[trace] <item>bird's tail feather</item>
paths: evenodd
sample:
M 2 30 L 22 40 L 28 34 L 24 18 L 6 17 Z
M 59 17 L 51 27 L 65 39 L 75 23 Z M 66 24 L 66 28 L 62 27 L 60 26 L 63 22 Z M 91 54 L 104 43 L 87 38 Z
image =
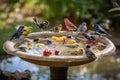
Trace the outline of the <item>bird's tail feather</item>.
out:
M 108 33 L 106 33 L 107 36 L 112 37 L 112 35 Z

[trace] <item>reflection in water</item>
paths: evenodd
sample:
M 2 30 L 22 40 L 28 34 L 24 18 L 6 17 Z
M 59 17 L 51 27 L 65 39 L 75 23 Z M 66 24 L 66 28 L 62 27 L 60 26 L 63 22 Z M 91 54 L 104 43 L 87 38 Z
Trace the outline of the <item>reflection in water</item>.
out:
M 110 57 L 110 56 L 108 57 L 104 57 L 98 60 L 91 63 L 80 66 L 72 67 L 69 68 L 68 75 L 68 80 L 120 80 L 120 58 L 114 57 Z M 50 71 L 49 73 L 49 68 L 44 66 L 40 66 L 32 64 L 20 59 L 21 58 L 15 57 L 11 57 L 13 58 L 4 59 L 0 64 L 0 69 L 10 71 L 12 72 L 18 70 L 18 69 L 23 70 L 29 69 L 32 73 L 32 77 L 31 80 L 50 80 L 50 75 L 49 77 Z
M 69 72 L 70 76 L 70 79 L 68 80 L 120 80 L 120 58 L 112 57 L 108 56 L 110 57 L 104 57 L 98 60 L 88 64 L 80 66 L 70 68 Z M 79 79 L 74 79 L 77 78 Z
M 20 70 L 26 70 L 27 69 L 31 71 L 32 73 L 32 79 L 30 80 L 49 80 L 49 71 L 48 67 L 42 66 L 38 66 L 27 62 L 23 60 L 18 57 L 14 57 L 6 59 L 5 59 L 0 63 L 0 67 L 3 71 L 4 70 L 8 71 L 13 72 L 19 69 Z

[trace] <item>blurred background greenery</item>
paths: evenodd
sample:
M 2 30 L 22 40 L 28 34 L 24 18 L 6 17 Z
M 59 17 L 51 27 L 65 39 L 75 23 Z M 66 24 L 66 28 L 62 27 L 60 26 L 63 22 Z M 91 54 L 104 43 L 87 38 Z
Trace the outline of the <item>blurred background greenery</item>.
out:
M 39 30 L 35 25 L 35 28 L 33 22 L 32 18 L 34 17 L 38 17 L 39 20 L 44 21 L 42 20 L 46 20 L 50 21 L 50 25 L 53 26 L 57 25 L 61 23 L 64 25 L 63 18 L 66 17 L 70 19 L 76 26 L 80 25 L 83 21 L 87 22 L 88 29 L 89 27 L 90 29 L 92 25 L 96 23 L 98 23 L 108 31 L 117 37 L 119 37 L 120 27 L 119 28 L 120 24 L 120 0 L 0 0 L 0 54 L 3 54 L 4 52 L 2 48 L 3 44 L 10 36 L 15 30 L 15 28 L 17 25 L 21 25 L 32 26 L 34 27 L 33 31 L 39 31 Z

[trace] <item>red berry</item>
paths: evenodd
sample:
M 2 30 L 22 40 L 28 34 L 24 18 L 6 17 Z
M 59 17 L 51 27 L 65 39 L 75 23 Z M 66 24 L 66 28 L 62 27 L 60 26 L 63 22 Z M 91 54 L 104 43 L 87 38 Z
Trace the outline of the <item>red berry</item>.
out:
M 48 50 L 44 50 L 43 52 L 43 56 L 48 56 L 52 54 L 52 51 Z
M 55 50 L 55 55 L 58 55 L 60 51 L 59 50 Z
M 43 52 L 43 56 L 46 56 L 47 52 L 45 49 Z

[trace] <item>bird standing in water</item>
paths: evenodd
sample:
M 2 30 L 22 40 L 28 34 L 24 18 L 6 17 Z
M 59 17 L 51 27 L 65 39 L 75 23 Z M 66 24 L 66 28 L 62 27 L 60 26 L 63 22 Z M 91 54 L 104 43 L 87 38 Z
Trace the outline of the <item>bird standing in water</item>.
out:
M 69 31 L 73 31 L 77 29 L 77 28 L 68 18 L 64 18 L 65 25 L 66 27 Z
M 87 29 L 86 23 L 84 21 L 79 27 L 76 32 L 84 33 Z
M 43 30 L 48 27 L 49 23 L 48 21 L 40 22 L 38 22 L 37 18 L 34 17 L 33 20 L 36 25 L 41 29 Z
M 96 33 L 105 34 L 106 34 L 106 35 L 111 37 L 111 35 L 104 30 L 100 25 L 96 24 L 94 25 L 96 32 Z
M 26 26 L 20 25 L 18 29 L 16 31 L 11 37 L 9 40 L 11 40 L 9 41 L 13 40 L 17 38 L 21 38 L 19 37 L 21 36 L 23 31 L 25 27 Z

